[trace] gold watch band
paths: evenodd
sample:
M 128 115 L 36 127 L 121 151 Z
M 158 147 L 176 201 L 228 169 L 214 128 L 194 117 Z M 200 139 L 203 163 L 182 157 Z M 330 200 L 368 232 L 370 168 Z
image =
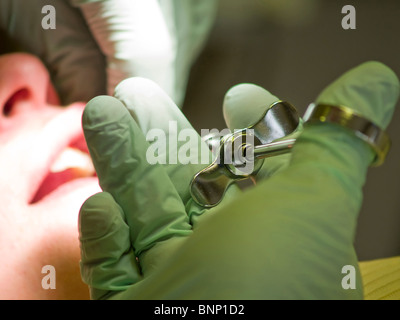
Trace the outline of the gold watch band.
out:
M 355 135 L 370 145 L 376 155 L 375 159 L 371 165 L 376 166 L 382 165 L 390 149 L 391 143 L 390 139 L 386 132 L 374 123 L 358 114 L 353 110 L 344 106 L 338 106 L 326 104 L 313 104 L 315 103 L 309 105 L 303 118 L 306 123 L 313 123 L 317 122 L 326 123 L 332 123 L 340 125 L 353 131 Z

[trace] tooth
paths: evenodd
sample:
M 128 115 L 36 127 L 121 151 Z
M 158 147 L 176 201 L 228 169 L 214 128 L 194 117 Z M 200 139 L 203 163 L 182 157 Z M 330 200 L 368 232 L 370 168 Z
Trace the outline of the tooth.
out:
M 93 164 L 88 154 L 76 149 L 68 147 L 60 154 L 51 167 L 50 171 L 54 173 L 59 172 L 72 168 L 76 168 L 81 170 L 89 175 L 93 174 L 95 171 Z

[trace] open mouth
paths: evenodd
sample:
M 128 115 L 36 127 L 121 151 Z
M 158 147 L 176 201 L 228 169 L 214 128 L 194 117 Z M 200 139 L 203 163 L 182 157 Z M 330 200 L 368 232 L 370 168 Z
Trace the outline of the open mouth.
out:
M 82 136 L 72 142 L 61 152 L 59 154 L 49 169 L 47 174 L 43 180 L 36 193 L 32 199 L 31 204 L 38 202 L 61 186 L 74 180 L 82 178 L 93 177 L 96 175 L 94 167 L 91 159 L 83 136 Z

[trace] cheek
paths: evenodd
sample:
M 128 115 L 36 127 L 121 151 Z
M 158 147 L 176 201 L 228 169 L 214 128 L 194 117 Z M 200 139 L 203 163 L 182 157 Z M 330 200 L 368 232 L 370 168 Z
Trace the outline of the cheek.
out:
M 30 232 L 31 226 L 27 225 L 25 227 L 26 232 L 16 239 L 8 239 L 18 247 L 16 251 L 10 251 L 7 255 L 8 258 L 5 264 L 3 263 L 0 273 L 0 281 L 8 288 L 0 293 L 0 299 L 42 299 L 40 300 L 55 299 L 61 300 L 68 299 L 88 299 L 88 287 L 81 281 L 79 266 L 80 255 L 78 237 L 78 233 L 76 228 L 59 228 L 45 227 L 41 225 L 42 233 Z M 50 280 L 55 282 L 56 288 L 52 290 L 45 290 L 42 286 L 43 277 L 50 276 L 50 272 L 42 272 L 44 266 L 50 266 L 54 267 L 54 277 Z

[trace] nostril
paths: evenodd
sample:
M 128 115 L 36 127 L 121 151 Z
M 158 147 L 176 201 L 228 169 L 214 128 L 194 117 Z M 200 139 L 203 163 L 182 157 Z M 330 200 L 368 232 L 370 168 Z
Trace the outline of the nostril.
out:
M 30 93 L 28 89 L 24 88 L 17 91 L 5 102 L 3 110 L 3 115 L 7 117 L 11 116 L 15 111 L 15 107 L 19 102 L 29 100 L 30 98 Z
M 51 103 L 55 104 L 57 96 L 55 91 L 50 82 L 49 75 L 45 67 L 39 59 L 32 55 L 21 53 L 13 53 L 0 56 L 0 103 L 1 113 L 0 118 L 10 117 L 18 113 L 24 109 L 39 109 L 47 105 L 47 99 L 51 99 Z M 48 90 L 53 91 L 48 93 Z

